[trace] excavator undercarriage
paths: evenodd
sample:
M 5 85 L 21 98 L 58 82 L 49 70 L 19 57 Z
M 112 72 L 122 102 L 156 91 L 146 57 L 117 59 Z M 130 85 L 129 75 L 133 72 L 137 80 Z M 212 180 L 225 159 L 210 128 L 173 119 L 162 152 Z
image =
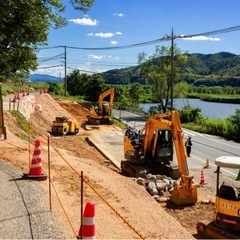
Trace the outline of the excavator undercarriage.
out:
M 232 231 L 228 231 L 222 228 L 220 225 L 216 224 L 217 223 L 213 221 L 209 223 L 207 223 L 201 222 L 197 223 L 196 230 L 197 228 L 198 236 L 202 239 L 240 239 L 240 233 L 239 233 Z
M 150 162 L 146 164 L 140 164 L 127 161 L 121 161 L 121 173 L 126 176 L 135 177 L 145 177 L 148 173 L 164 175 L 171 177 L 173 179 L 179 179 L 180 175 L 179 168 L 178 166 L 171 163 L 167 164 L 162 163 L 158 163 Z

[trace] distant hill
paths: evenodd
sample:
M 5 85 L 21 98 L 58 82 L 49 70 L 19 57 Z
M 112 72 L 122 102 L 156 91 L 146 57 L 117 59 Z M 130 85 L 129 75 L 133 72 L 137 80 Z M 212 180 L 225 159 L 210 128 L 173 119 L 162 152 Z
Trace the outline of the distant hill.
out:
M 240 86 L 240 79 L 232 77 L 235 76 L 240 76 L 240 55 L 236 55 L 228 52 L 221 52 L 214 54 L 202 54 L 196 53 L 192 54 L 188 54 L 188 59 L 186 63 L 181 70 L 182 75 L 181 79 L 195 86 L 203 85 L 210 86 L 226 86 L 224 85 L 233 86 Z M 138 77 L 140 69 L 140 66 L 130 67 L 121 69 L 117 69 L 108 71 L 101 74 L 107 83 L 112 84 L 126 84 L 136 82 L 143 83 L 145 82 L 142 77 Z M 223 78 L 219 77 L 217 78 L 207 79 L 204 75 L 230 76 L 227 78 Z M 200 76 L 195 76 L 193 75 L 202 75 Z
M 49 75 L 45 74 L 31 74 L 30 77 L 30 81 L 33 82 L 45 82 L 43 83 L 48 82 L 63 82 L 63 79 L 59 77 Z

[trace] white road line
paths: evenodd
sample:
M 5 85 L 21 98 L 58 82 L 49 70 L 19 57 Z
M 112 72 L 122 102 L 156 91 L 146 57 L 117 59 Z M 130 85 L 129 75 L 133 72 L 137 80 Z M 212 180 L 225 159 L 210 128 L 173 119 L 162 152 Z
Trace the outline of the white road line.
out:
M 227 173 L 233 175 L 231 176 L 237 177 L 237 174 L 234 173 L 224 168 L 221 168 L 221 171 L 223 171 Z M 206 159 L 205 161 L 197 157 L 193 156 L 192 157 L 200 161 L 201 162 L 206 162 Z M 208 164 L 211 166 L 217 168 L 215 164 L 211 163 Z
M 184 129 L 184 133 L 187 133 L 188 135 L 195 136 L 200 136 L 206 139 L 222 144 L 229 147 L 236 148 L 234 149 L 239 149 L 239 146 L 235 146 L 231 144 L 226 143 L 213 138 L 211 135 L 198 133 L 199 132 L 192 132 L 194 131 Z

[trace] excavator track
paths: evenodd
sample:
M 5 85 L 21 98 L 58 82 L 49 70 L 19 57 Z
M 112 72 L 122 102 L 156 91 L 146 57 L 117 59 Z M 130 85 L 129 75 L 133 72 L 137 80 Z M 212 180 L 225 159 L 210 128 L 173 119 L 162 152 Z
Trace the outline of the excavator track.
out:
M 199 237 L 206 239 L 240 239 L 240 234 L 236 233 L 232 231 L 231 233 L 221 228 L 216 224 L 213 222 L 207 224 L 203 222 L 198 222 L 196 226 L 196 227 Z
M 148 173 L 165 175 L 172 178 L 173 179 L 179 179 L 180 175 L 179 167 L 176 165 L 172 165 L 168 166 L 161 164 L 163 165 L 141 165 L 132 163 L 128 161 L 121 161 L 121 171 L 123 175 L 131 177 L 145 177 Z
M 130 177 L 145 177 L 147 173 L 146 169 L 145 168 L 138 165 L 131 164 L 130 162 L 126 161 L 121 161 L 121 171 L 122 175 Z

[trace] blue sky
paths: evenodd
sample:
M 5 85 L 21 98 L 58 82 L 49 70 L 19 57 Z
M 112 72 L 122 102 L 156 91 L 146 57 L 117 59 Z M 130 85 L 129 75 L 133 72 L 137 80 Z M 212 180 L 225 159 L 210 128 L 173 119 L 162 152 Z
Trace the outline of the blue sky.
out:
M 40 50 L 38 54 L 39 69 L 35 73 L 47 74 L 64 77 L 64 46 L 67 46 L 66 50 L 67 62 L 67 75 L 74 69 L 77 69 L 88 72 L 101 72 L 113 69 L 117 69 L 137 65 L 137 57 L 139 53 L 144 52 L 149 56 L 154 53 L 156 45 L 170 46 L 171 42 L 167 41 L 135 47 L 120 49 L 115 49 L 110 47 L 115 47 L 131 45 L 160 39 L 167 35 L 171 35 L 172 28 L 174 36 L 196 34 L 223 29 L 235 26 L 240 25 L 240 0 L 95 0 L 91 9 L 86 13 L 81 12 L 73 9 L 68 0 L 61 1 L 67 6 L 66 11 L 63 15 L 68 20 L 68 26 L 55 30 L 50 30 L 49 35 L 47 49 Z M 201 53 L 205 54 L 221 52 L 222 51 L 240 54 L 240 31 L 235 31 L 226 33 L 211 35 L 207 37 L 202 36 L 188 39 L 181 39 L 177 38 L 173 41 L 182 51 L 186 51 L 190 53 Z M 111 48 L 103 50 L 100 48 Z

